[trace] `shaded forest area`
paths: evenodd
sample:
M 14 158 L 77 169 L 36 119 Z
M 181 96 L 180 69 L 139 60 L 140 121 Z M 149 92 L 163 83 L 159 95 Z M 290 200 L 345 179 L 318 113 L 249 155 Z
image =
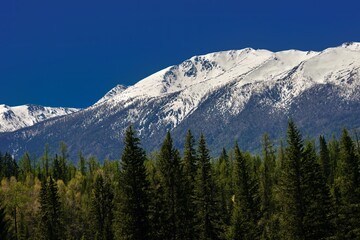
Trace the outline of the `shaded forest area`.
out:
M 42 239 L 46 240 L 81 239 L 109 240 L 114 239 L 169 239 L 173 240 L 251 239 L 360 239 L 360 153 L 359 140 L 345 129 L 339 139 L 333 138 L 327 141 L 322 135 L 318 140 L 304 140 L 294 122 L 289 121 L 286 142 L 275 149 L 269 136 L 264 134 L 262 144 L 262 154 L 256 155 L 241 151 L 237 143 L 227 152 L 224 148 L 219 158 L 211 159 L 204 135 L 196 141 L 189 130 L 185 141 L 183 154 L 174 148 L 170 133 L 167 134 L 160 149 L 156 152 L 146 155 L 132 127 L 127 128 L 121 160 L 100 162 L 93 157 L 86 159 L 80 152 L 77 167 L 67 158 L 67 146 L 61 142 L 58 156 L 50 156 L 47 145 L 41 159 L 33 159 L 26 153 L 18 162 L 8 154 L 0 154 L 0 239 Z

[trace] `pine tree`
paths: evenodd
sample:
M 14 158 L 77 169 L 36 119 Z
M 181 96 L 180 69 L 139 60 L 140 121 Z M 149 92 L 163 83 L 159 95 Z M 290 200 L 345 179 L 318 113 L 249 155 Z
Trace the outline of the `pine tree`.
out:
M 67 164 L 67 159 L 68 155 L 67 150 L 67 146 L 62 140 L 60 143 L 60 153 L 61 153 L 59 157 L 59 166 L 61 170 L 60 178 L 59 179 L 63 180 L 65 184 L 69 181 L 70 177 L 69 174 L 69 170 Z
M 10 222 L 7 218 L 6 220 L 5 207 L 4 209 L 1 203 L 2 203 L 0 200 L 0 239 L 10 239 L 8 240 L 14 239 L 13 236 L 12 232 L 10 228 Z
M 159 154 L 158 158 L 159 181 L 164 201 L 164 208 L 166 220 L 161 222 L 165 223 L 160 230 L 163 234 L 163 239 L 187 239 L 183 234 L 188 234 L 188 221 L 192 220 L 187 218 L 189 209 L 186 209 L 187 198 L 189 197 L 186 193 L 186 185 L 185 178 L 183 175 L 179 153 L 173 146 L 171 135 L 168 131 Z
M 97 240 L 112 240 L 114 237 L 112 226 L 113 216 L 113 201 L 114 195 L 110 183 L 105 180 L 101 172 L 95 177 L 95 182 L 93 188 L 93 192 L 91 200 L 91 212 L 93 229 L 92 229 Z
M 198 240 L 213 240 L 220 239 L 222 232 L 221 222 L 218 221 L 222 220 L 217 215 L 219 211 L 218 203 L 216 197 L 216 192 L 214 180 L 212 175 L 212 171 L 211 166 L 209 153 L 204 136 L 201 134 L 198 147 L 198 167 L 195 184 L 195 200 L 197 215 L 197 224 Z
M 194 147 L 195 145 L 195 141 L 190 130 L 188 130 L 186 137 L 184 148 L 184 155 L 182 163 L 183 163 L 183 169 L 184 175 L 189 182 L 192 186 L 191 186 L 193 189 L 193 186 L 196 174 L 197 168 L 196 151 Z
M 301 163 L 303 156 L 303 141 L 300 133 L 293 121 L 289 121 L 287 133 L 287 141 L 288 145 L 286 149 L 286 154 L 282 168 L 282 173 L 280 185 L 282 210 L 282 233 L 284 239 L 304 239 L 304 230 L 303 221 L 305 213 L 304 210 L 304 199 L 301 183 Z
M 329 182 L 328 182 L 331 188 L 333 188 L 334 183 L 337 173 L 338 163 L 340 156 L 340 146 L 338 140 L 337 140 L 334 135 L 330 140 L 328 144 L 329 155 L 330 167 L 331 167 L 330 171 Z
M 218 160 L 215 164 L 215 176 L 217 184 L 217 188 L 219 189 L 219 201 L 221 210 L 220 213 L 221 218 L 225 225 L 228 226 L 230 225 L 231 214 L 232 210 L 232 201 L 231 199 L 233 194 L 232 189 L 232 178 L 229 160 L 226 150 L 223 148 L 220 156 Z
M 339 216 L 337 220 L 338 224 L 337 228 L 338 230 L 337 234 L 340 239 L 360 239 L 360 183 L 359 160 L 355 153 L 355 147 L 353 142 L 346 129 L 344 129 L 340 141 L 340 155 L 337 174 L 335 182 L 335 191 L 337 194 Z
M 261 221 L 262 239 L 279 239 L 279 221 L 278 216 L 275 215 L 277 208 L 275 200 L 275 196 L 276 172 L 276 161 L 275 152 L 272 144 L 268 134 L 263 135 L 263 143 L 262 141 L 263 149 L 263 164 L 261 170 L 261 207 L 262 217 Z
M 313 144 L 309 141 L 304 151 L 304 144 L 300 132 L 291 120 L 288 126 L 288 145 L 286 149 L 286 156 L 284 165 L 282 169 L 282 173 L 280 185 L 280 197 L 282 205 L 282 228 L 283 238 L 290 239 L 326 239 L 332 236 L 332 213 L 333 207 L 331 202 L 330 193 L 320 166 L 317 162 L 317 158 Z
M 140 146 L 140 140 L 136 136 L 131 126 L 127 129 L 124 141 L 125 146 L 122 154 L 120 179 L 116 199 L 116 206 L 114 226 L 115 236 L 116 239 L 135 239 L 133 240 L 149 239 L 150 235 L 149 222 L 149 205 L 150 201 L 149 196 L 149 183 L 147 177 L 146 169 L 144 164 L 146 159 L 145 152 Z
M 40 196 L 40 206 L 41 204 L 40 212 L 41 216 L 40 223 L 40 239 L 49 240 L 59 240 L 63 239 L 63 230 L 62 213 L 60 200 L 58 194 L 57 186 L 51 176 L 47 181 L 43 181 L 41 185 Z
M 50 173 L 49 168 L 50 164 L 49 163 L 49 147 L 47 143 L 45 146 L 43 157 L 42 155 L 41 159 L 42 163 L 42 167 L 43 171 L 40 173 L 42 176 L 41 180 L 47 179 L 47 177 L 48 177 Z
M 251 173 L 251 169 L 249 159 L 246 159 L 240 151 L 237 143 L 234 150 L 235 158 L 235 163 L 234 168 L 235 174 L 234 193 L 235 191 L 234 200 L 234 207 L 232 217 L 232 222 L 230 232 L 231 239 L 239 240 L 242 239 L 259 239 L 260 235 L 260 232 L 258 228 L 258 224 L 261 216 L 260 209 L 260 199 L 258 191 L 258 183 Z
M 327 182 L 330 182 L 330 176 L 332 175 L 331 171 L 332 167 L 331 167 L 329 151 L 324 136 L 320 136 L 319 140 L 320 146 L 320 162 L 322 169 L 323 174 Z
M 196 219 L 195 215 L 194 194 L 195 194 L 194 189 L 195 180 L 197 169 L 197 163 L 194 137 L 192 135 L 189 129 L 185 139 L 184 152 L 184 156 L 182 162 L 182 167 L 184 179 L 184 209 L 186 209 L 186 213 L 185 220 L 183 227 L 184 237 L 188 239 L 195 239 L 196 237 L 195 227 Z
M 305 213 L 303 218 L 304 234 L 305 239 L 327 239 L 333 236 L 334 232 L 333 220 L 334 215 L 332 201 L 329 189 L 321 167 L 317 162 L 317 158 L 314 145 L 310 142 L 308 142 L 305 147 L 302 163 L 302 185 L 304 200 L 304 209 Z

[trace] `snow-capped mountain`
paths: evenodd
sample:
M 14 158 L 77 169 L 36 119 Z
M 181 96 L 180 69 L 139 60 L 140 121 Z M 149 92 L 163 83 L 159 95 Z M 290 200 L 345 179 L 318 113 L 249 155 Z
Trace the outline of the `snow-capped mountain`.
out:
M 298 122 L 306 135 L 315 136 L 332 132 L 342 127 L 359 128 L 360 104 L 360 43 L 347 43 L 340 46 L 326 49 L 320 52 L 291 50 L 276 52 L 265 50 L 244 49 L 219 52 L 200 56 L 195 56 L 177 65 L 171 66 L 148 77 L 129 87 L 118 85 L 95 104 L 88 108 L 62 118 L 50 120 L 12 134 L 0 135 L 0 149 L 21 153 L 25 150 L 32 151 L 46 143 L 55 145 L 63 139 L 69 146 L 70 152 L 75 153 L 81 150 L 86 154 L 94 154 L 101 158 L 105 157 L 118 158 L 121 150 L 122 139 L 125 128 L 131 124 L 138 130 L 144 146 L 149 151 L 159 146 L 167 130 L 171 131 L 178 147 L 181 147 L 187 129 L 192 129 L 195 135 L 203 131 L 211 148 L 230 147 L 236 141 L 246 149 L 256 149 L 260 144 L 261 135 L 266 131 L 274 138 L 279 138 L 284 131 L 289 116 Z
M 0 132 L 11 132 L 22 128 L 31 126 L 39 122 L 49 119 L 73 113 L 79 110 L 74 108 L 49 107 L 45 107 L 36 105 L 24 105 L 12 107 L 2 104 L 0 104 Z

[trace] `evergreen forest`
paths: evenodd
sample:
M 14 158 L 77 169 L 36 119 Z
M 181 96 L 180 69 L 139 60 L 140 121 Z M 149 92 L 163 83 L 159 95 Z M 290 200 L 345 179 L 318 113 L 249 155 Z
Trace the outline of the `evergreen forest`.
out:
M 138 240 L 143 239 L 158 240 L 274 240 L 278 239 L 301 240 L 332 239 L 360 239 L 360 141 L 356 133 L 343 129 L 339 138 L 334 137 L 327 139 L 322 135 L 317 139 L 304 139 L 295 123 L 289 120 L 285 141 L 275 145 L 268 135 L 264 133 L 261 144 L 263 152 L 256 154 L 246 152 L 235 142 L 232 149 L 222 149 L 220 156 L 212 157 L 204 135 L 195 138 L 189 129 L 181 152 L 175 148 L 171 134 L 167 133 L 160 148 L 154 152 L 146 154 L 135 131 L 131 126 L 126 130 L 122 154 L 118 160 L 99 161 L 94 157 L 84 157 L 80 151 L 77 160 L 69 159 L 66 144 L 61 142 L 57 154 L 50 154 L 49 147 L 45 145 L 43 155 L 38 159 L 27 153 L 15 160 L 9 153 L 0 153 L 0 239 L 26 240 L 30 239 L 53 240 L 81 239 L 86 240 Z

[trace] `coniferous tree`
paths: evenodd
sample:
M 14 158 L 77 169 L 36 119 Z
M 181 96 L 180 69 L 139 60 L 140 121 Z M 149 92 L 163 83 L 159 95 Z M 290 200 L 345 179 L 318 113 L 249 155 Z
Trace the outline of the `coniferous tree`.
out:
M 332 167 L 331 167 L 329 151 L 327 145 L 326 141 L 324 137 L 325 136 L 320 136 L 319 140 L 320 146 L 320 162 L 322 169 L 323 174 L 327 182 L 331 181 L 330 180 L 330 176 L 332 175 L 331 171 Z
M 337 197 L 338 216 L 337 223 L 338 223 L 337 230 L 338 228 L 337 237 L 343 239 L 360 239 L 360 183 L 359 160 L 355 153 L 355 147 L 353 142 L 346 129 L 344 129 L 340 141 L 340 152 L 337 175 L 335 182 L 335 190 Z
M 53 162 L 53 167 L 52 171 L 54 179 L 57 180 L 62 179 L 62 174 L 63 176 L 62 170 L 59 159 L 57 154 L 56 154 L 54 159 Z
M 112 240 L 114 237 L 112 226 L 113 218 L 113 201 L 114 195 L 110 183 L 106 181 L 100 172 L 95 179 L 91 201 L 91 211 L 93 230 L 96 240 Z
M 291 120 L 288 126 L 288 145 L 286 149 L 286 155 L 284 167 L 282 169 L 282 173 L 280 185 L 280 195 L 282 206 L 282 228 L 283 238 L 290 239 L 326 239 L 332 236 L 332 232 L 333 226 L 331 225 L 333 216 L 332 211 L 333 209 L 331 201 L 329 189 L 327 185 L 320 166 L 317 162 L 317 158 L 313 144 L 309 142 L 304 151 L 304 144 L 300 132 Z
M 41 176 L 41 180 L 47 179 L 48 175 L 49 177 L 50 171 L 49 154 L 49 147 L 47 143 L 45 146 L 43 157 L 42 155 L 41 159 L 42 165 L 42 169 L 43 171 L 38 174 Z
M 303 221 L 304 231 L 304 239 L 327 239 L 333 236 L 334 232 L 333 219 L 334 218 L 332 201 L 329 188 L 320 166 L 317 162 L 317 158 L 314 145 L 310 142 L 308 142 L 305 147 L 302 162 L 302 184 L 301 182 L 304 199 L 303 206 L 305 212 Z
M 183 165 L 183 169 L 184 175 L 190 184 L 191 185 L 193 185 L 189 187 L 193 188 L 193 186 L 196 174 L 197 168 L 196 152 L 195 147 L 195 141 L 193 136 L 190 130 L 188 130 L 185 141 L 184 150 Z
M 330 167 L 331 167 L 330 172 L 329 180 L 328 182 L 331 188 L 333 188 L 334 183 L 337 173 L 338 163 L 340 156 L 340 146 L 338 140 L 337 140 L 334 135 L 330 140 L 328 144 L 329 155 Z
M 304 209 L 304 198 L 301 183 L 301 163 L 303 156 L 303 141 L 300 133 L 293 121 L 289 121 L 287 133 L 287 141 L 288 145 L 285 151 L 285 158 L 282 167 L 282 174 L 280 184 L 281 197 L 280 195 L 282 210 L 282 217 L 281 221 L 282 227 L 282 237 L 285 239 L 303 239 L 304 233 L 303 219 L 305 214 Z
M 276 171 L 276 161 L 275 152 L 272 145 L 269 135 L 265 134 L 262 141 L 263 149 L 263 163 L 261 171 L 261 207 L 262 217 L 261 221 L 262 239 L 280 239 L 279 232 L 279 220 L 276 214 L 277 209 L 275 197 Z
M 233 194 L 232 187 L 232 180 L 231 169 L 229 161 L 229 157 L 225 149 L 223 148 L 220 156 L 218 160 L 215 164 L 215 176 L 217 184 L 219 191 L 220 215 L 220 216 L 225 225 L 228 226 L 230 225 L 231 214 L 232 210 L 232 201 L 231 199 Z
M 261 216 L 260 209 L 260 199 L 258 191 L 258 183 L 256 179 L 251 173 L 251 166 L 248 159 L 246 159 L 240 151 L 238 146 L 236 143 L 234 151 L 235 157 L 234 169 L 235 173 L 234 192 L 234 207 L 232 217 L 232 222 L 230 232 L 231 239 L 239 240 L 242 239 L 259 239 L 261 234 L 259 230 L 258 225 Z
M 51 176 L 50 176 L 48 180 L 42 182 L 41 186 L 40 195 L 40 239 L 49 240 L 59 240 L 63 239 L 63 228 L 61 204 L 59 199 L 57 186 Z
M 216 192 L 214 180 L 212 175 L 212 171 L 211 166 L 209 153 L 204 136 L 201 134 L 198 146 L 198 167 L 195 184 L 195 200 L 197 215 L 197 224 L 198 240 L 211 240 L 220 239 L 222 234 L 222 223 L 221 223 L 218 215 L 219 211 L 218 203 L 216 197 Z
M 7 219 L 6 218 L 5 208 L 2 207 L 2 201 L 0 201 L 0 239 L 10 239 L 8 240 L 15 239 L 12 237 L 14 237 L 10 228 L 10 221 Z
M 149 196 L 149 183 L 147 177 L 146 169 L 144 164 L 146 159 L 145 152 L 140 146 L 140 140 L 136 136 L 131 126 L 127 129 L 124 141 L 124 148 L 121 160 L 121 169 L 120 178 L 117 195 L 116 196 L 116 206 L 114 226 L 116 239 L 131 239 L 138 240 L 150 238 L 149 219 L 149 205 L 150 201 Z
M 185 178 L 183 175 L 179 153 L 173 146 L 171 135 L 168 131 L 159 153 L 158 166 L 160 187 L 162 188 L 161 193 L 163 194 L 164 204 L 163 208 L 164 208 L 166 220 L 160 230 L 163 234 L 164 239 L 185 239 L 187 238 L 183 235 L 188 233 L 188 226 L 187 224 L 189 219 L 185 219 L 189 214 L 187 213 L 189 209 L 185 209 L 187 201 Z
M 67 159 L 68 155 L 67 150 L 67 146 L 63 141 L 61 142 L 60 143 L 60 148 L 59 165 L 61 170 L 60 173 L 60 179 L 64 181 L 65 185 L 69 180 L 70 176 L 69 175 L 69 170 L 67 164 Z
M 195 213 L 194 196 L 195 193 L 194 190 L 195 179 L 197 170 L 197 163 L 194 137 L 192 135 L 190 130 L 188 130 L 185 141 L 184 150 L 184 156 L 182 161 L 182 165 L 184 180 L 184 209 L 186 209 L 186 213 L 185 220 L 183 227 L 184 236 L 188 239 L 195 239 L 196 237 L 195 225 L 196 221 Z

